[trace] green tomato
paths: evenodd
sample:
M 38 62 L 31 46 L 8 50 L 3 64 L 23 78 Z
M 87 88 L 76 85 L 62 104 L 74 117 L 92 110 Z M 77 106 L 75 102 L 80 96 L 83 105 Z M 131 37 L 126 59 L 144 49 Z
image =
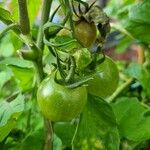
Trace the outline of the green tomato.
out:
M 90 23 L 86 21 L 82 20 L 80 22 L 76 23 L 75 24 L 75 34 L 76 38 L 80 41 L 83 46 L 89 48 L 87 47 L 91 47 L 94 43 L 96 39 L 96 27 L 94 23 Z
M 87 86 L 88 91 L 90 94 L 104 98 L 109 96 L 113 94 L 113 93 L 116 89 L 118 85 L 119 79 L 119 73 L 116 65 L 112 59 L 107 56 L 105 59 L 105 61 L 101 64 L 96 67 L 96 70 L 93 77 L 93 80 L 88 81 L 88 88 Z
M 40 109 L 44 116 L 49 119 L 53 121 L 67 121 L 72 119 L 78 116 L 82 111 L 86 103 L 87 99 L 87 92 L 85 87 L 79 87 L 72 89 L 70 89 L 66 87 L 56 83 L 54 80 L 54 75 L 52 74 L 42 82 L 38 89 L 37 94 L 37 101 Z

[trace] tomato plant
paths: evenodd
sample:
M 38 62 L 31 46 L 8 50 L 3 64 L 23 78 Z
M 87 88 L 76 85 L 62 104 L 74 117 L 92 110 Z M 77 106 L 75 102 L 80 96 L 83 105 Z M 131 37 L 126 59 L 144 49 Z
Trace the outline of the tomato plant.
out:
M 1 0 L 0 3 L 0 150 L 106 150 L 150 150 L 150 144 L 150 85 L 150 32 L 149 28 L 150 22 L 150 5 L 149 0 L 141 0 L 143 1 L 131 0 L 92 1 L 84 0 L 34 0 L 30 1 L 24 0 Z

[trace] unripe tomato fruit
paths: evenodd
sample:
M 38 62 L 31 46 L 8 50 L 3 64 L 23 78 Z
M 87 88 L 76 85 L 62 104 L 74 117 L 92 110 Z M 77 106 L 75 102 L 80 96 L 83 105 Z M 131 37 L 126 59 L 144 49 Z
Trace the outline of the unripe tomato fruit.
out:
M 37 101 L 40 109 L 44 116 L 49 119 L 53 121 L 67 121 L 73 119 L 73 118 L 78 116 L 82 111 L 86 103 L 87 99 L 87 92 L 85 87 L 79 87 L 72 89 L 70 89 L 55 82 L 54 80 L 54 76 L 53 74 L 44 80 L 43 81 L 38 89 L 37 94 Z
M 88 91 L 90 94 L 104 98 L 109 96 L 113 94 L 113 93 L 116 89 L 118 85 L 119 79 L 119 73 L 116 65 L 112 59 L 107 56 L 106 55 L 105 61 L 97 66 L 96 69 L 95 74 L 94 72 L 93 80 L 89 80 L 88 83 L 88 88 L 87 86 Z
M 83 20 L 77 23 L 75 23 L 75 34 L 76 38 L 80 41 L 83 46 L 89 48 L 87 47 L 91 47 L 94 43 L 96 39 L 96 27 L 94 23 L 90 23 L 86 21 Z

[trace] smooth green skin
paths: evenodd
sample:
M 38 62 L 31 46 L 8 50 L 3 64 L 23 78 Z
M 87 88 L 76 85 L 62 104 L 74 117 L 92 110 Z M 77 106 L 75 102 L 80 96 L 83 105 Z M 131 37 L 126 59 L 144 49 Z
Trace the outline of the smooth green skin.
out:
M 87 88 L 89 93 L 93 95 L 98 96 L 102 98 L 108 97 L 109 96 L 113 94 L 113 93 L 116 89 L 118 85 L 119 79 L 119 72 L 116 65 L 112 59 L 107 56 L 105 59 L 105 61 L 101 64 L 96 67 L 96 70 L 93 77 L 93 80 L 88 81 L 88 86 Z
M 75 34 L 76 38 L 80 41 L 83 46 L 88 48 L 92 46 L 94 43 L 96 39 L 96 27 L 94 23 L 89 23 L 85 21 L 82 21 L 76 24 L 75 25 Z
M 72 119 L 78 116 L 82 111 L 86 103 L 87 99 L 87 91 L 85 87 L 79 87 L 74 89 L 70 89 L 58 84 L 54 81 L 54 79 L 53 75 L 51 75 L 43 81 L 40 86 L 37 92 L 37 99 L 39 107 L 44 116 L 49 119 L 53 121 L 67 121 Z

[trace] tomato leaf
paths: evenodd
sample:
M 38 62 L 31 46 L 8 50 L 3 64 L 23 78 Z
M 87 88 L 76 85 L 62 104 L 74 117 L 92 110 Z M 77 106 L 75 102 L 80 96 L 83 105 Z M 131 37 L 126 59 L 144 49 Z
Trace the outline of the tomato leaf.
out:
M 4 85 L 6 82 L 10 80 L 12 76 L 12 72 L 11 71 L 7 69 L 8 70 L 1 71 L 0 74 L 0 89 L 1 91 L 1 89 Z M 0 93 L 1 93 L 2 92 L 0 92 Z
M 22 59 L 16 57 L 12 57 L 10 58 L 5 58 L 4 60 L 0 61 L 0 65 L 5 65 L 3 64 L 8 65 L 12 65 L 23 68 L 33 68 L 33 66 L 32 62 Z
M 8 10 L 4 9 L 1 7 L 0 8 L 0 20 L 5 23 L 8 24 L 12 23 L 13 21 L 11 14 Z
M 119 136 L 116 122 L 115 117 L 111 108 L 108 103 L 107 103 L 103 100 L 97 97 L 94 97 L 90 95 L 89 96 L 87 104 L 87 105 L 81 116 L 78 127 L 75 137 L 73 141 L 73 149 L 76 150 L 76 149 L 80 150 L 84 149 L 89 150 L 93 149 L 94 150 L 100 149 L 103 150 L 109 149 L 110 150 L 119 150 Z
M 136 4 L 131 5 L 131 7 L 129 7 L 129 18 L 133 21 L 137 21 L 135 22 L 150 24 L 150 18 L 149 20 L 150 16 L 150 10 L 149 12 L 150 7 L 150 3 L 147 1 L 142 1 Z
M 143 90 L 149 97 L 150 95 L 150 90 L 149 86 L 150 88 L 150 84 L 149 80 L 150 82 L 150 78 L 149 71 L 145 69 L 144 69 L 142 65 L 135 63 L 131 63 L 128 67 L 125 72 L 126 73 L 130 76 L 136 78 L 141 84 L 144 90 Z
M 63 144 L 63 145 L 67 146 L 71 146 L 72 139 L 75 132 L 76 126 L 77 126 L 77 122 L 58 122 L 60 123 L 56 123 L 54 126 L 54 129 L 55 133 L 61 140 Z
M 9 65 L 10 69 L 11 68 L 16 79 L 18 79 L 19 82 L 18 83 L 21 89 L 23 90 L 27 90 L 32 88 L 34 76 L 34 73 L 32 68 L 23 68 L 12 65 Z
M 2 141 L 9 133 L 16 124 L 16 121 L 22 112 L 23 112 L 24 108 L 24 96 L 21 95 L 21 94 L 17 96 L 18 97 L 13 100 L 13 101 L 9 103 L 9 102 L 4 101 L 0 103 L 0 141 Z
M 121 97 L 116 100 L 117 102 L 113 104 L 112 103 L 112 107 L 116 116 L 118 124 L 119 124 L 119 129 L 120 135 L 121 137 L 125 137 L 130 140 L 137 141 L 143 141 L 149 139 L 150 139 L 150 127 L 149 129 L 150 121 L 150 116 L 148 112 L 150 112 L 150 106 L 149 109 L 147 109 L 143 106 L 140 103 L 137 98 L 132 97 L 132 98 L 125 97 Z

